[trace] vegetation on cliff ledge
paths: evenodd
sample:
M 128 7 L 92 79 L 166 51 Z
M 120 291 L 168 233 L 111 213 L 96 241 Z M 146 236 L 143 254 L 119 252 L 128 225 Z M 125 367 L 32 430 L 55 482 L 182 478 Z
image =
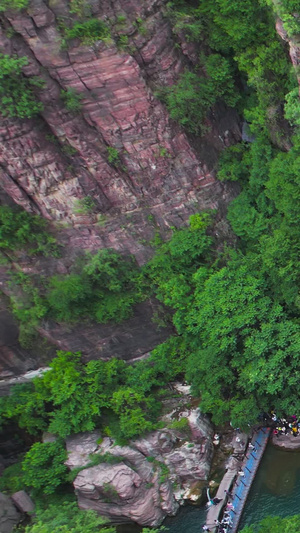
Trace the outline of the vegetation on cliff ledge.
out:
M 28 64 L 28 57 L 12 57 L 8 55 L 0 54 L 0 112 L 3 116 L 25 118 L 30 118 L 42 111 L 43 107 L 42 103 L 37 101 L 36 97 L 33 91 L 33 86 L 40 86 L 41 82 L 33 77 L 26 78 L 22 72 L 22 68 Z

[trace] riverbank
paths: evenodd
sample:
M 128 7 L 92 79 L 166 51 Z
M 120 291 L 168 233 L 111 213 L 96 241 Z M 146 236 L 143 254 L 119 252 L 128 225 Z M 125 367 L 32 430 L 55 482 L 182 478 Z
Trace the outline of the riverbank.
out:
M 285 450 L 300 450 L 300 435 L 295 436 L 291 434 L 283 435 L 285 434 L 274 434 L 273 432 L 272 436 L 271 441 L 274 446 L 281 448 Z

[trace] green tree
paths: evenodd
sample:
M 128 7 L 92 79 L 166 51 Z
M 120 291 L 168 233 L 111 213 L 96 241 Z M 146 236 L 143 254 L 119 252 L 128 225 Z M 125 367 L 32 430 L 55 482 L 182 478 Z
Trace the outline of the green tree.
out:
M 145 290 L 143 278 L 133 257 L 125 257 L 112 249 L 99 250 L 95 255 L 87 254 L 85 264 L 80 273 L 63 276 L 53 276 L 50 281 L 50 290 L 48 294 L 48 300 L 53 314 L 58 320 L 73 321 L 85 316 L 92 317 L 99 322 L 105 323 L 110 321 L 119 322 L 129 317 L 132 313 L 133 305 L 145 298 Z
M 35 388 L 33 383 L 27 383 L 29 384 L 15 385 L 10 396 L 5 396 L 0 398 L 0 425 L 4 425 L 7 420 L 12 420 L 18 423 L 20 428 L 24 428 L 31 434 L 35 435 L 47 429 L 47 418 L 46 407 L 44 397 L 35 393 Z
M 48 301 L 53 314 L 59 320 L 71 322 L 88 313 L 90 308 L 90 301 L 93 296 L 93 290 L 91 284 L 87 278 L 76 274 L 69 274 L 71 275 L 59 276 L 53 276 L 50 281 L 50 290 L 48 294 Z
M 91 44 L 99 40 L 105 40 L 109 39 L 110 35 L 110 29 L 104 21 L 94 18 L 81 22 L 76 22 L 73 27 L 65 31 L 65 35 L 66 39 L 73 39 L 77 38 L 81 40 L 84 44 Z
M 300 529 L 299 522 L 300 515 L 294 515 L 294 516 L 282 518 L 278 517 L 267 517 L 262 520 L 258 525 L 252 526 L 246 526 L 240 533 L 289 533 L 293 532 L 296 533 L 300 533 Z
M 67 458 L 67 454 L 63 445 L 56 441 L 57 442 L 45 443 L 35 443 L 26 454 L 22 466 L 24 483 L 28 486 L 41 491 L 45 494 L 50 494 L 54 492 L 58 486 L 66 481 L 67 468 L 64 464 L 64 462 Z
M 47 230 L 47 222 L 39 216 L 29 214 L 24 210 L 20 208 L 12 208 L 8 206 L 0 206 L 0 249 L 3 249 L 5 252 L 20 249 L 25 247 L 30 255 L 40 253 L 46 256 L 58 256 L 58 251 L 56 244 L 56 240 Z
M 115 533 L 116 529 L 113 526 L 105 527 L 107 520 L 99 516 L 95 511 L 89 510 L 87 511 L 79 510 L 76 503 L 64 503 L 57 505 L 51 505 L 45 510 L 37 509 L 36 513 L 32 520 L 32 524 L 26 526 L 25 533 L 98 533 Z
M 160 407 L 157 401 L 150 397 L 147 397 L 138 391 L 128 387 L 124 388 L 120 388 L 113 394 L 111 404 L 112 408 L 119 416 L 119 422 L 122 435 L 127 439 L 132 438 L 149 431 L 154 428 L 153 420 L 158 412 Z
M 223 99 L 229 106 L 235 106 L 239 98 L 238 92 L 235 88 L 234 79 L 232 73 L 232 68 L 228 60 L 219 54 L 212 54 L 203 60 L 206 76 L 199 76 L 198 74 L 188 71 L 181 75 L 178 83 L 169 88 L 164 88 L 161 92 L 161 97 L 166 104 L 171 117 L 192 133 L 199 134 L 203 131 L 204 121 L 208 111 L 219 99 Z

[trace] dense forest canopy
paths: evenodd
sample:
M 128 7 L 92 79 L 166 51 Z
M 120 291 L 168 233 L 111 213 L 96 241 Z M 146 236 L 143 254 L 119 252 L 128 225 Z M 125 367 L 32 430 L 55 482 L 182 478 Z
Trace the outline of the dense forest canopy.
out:
M 260 413 L 276 406 L 276 413 L 299 412 L 300 342 L 299 306 L 300 201 L 300 118 L 297 79 L 292 71 L 286 45 L 276 34 L 273 4 L 267 0 L 173 0 L 167 4 L 166 14 L 175 32 L 184 30 L 187 40 L 204 45 L 207 53 L 200 52 L 198 67 L 182 74 L 177 84 L 159 89 L 157 93 L 169 110 L 171 117 L 193 135 L 201 135 L 206 127 L 205 119 L 214 105 L 221 101 L 236 109 L 247 122 L 253 137 L 252 142 L 242 142 L 223 151 L 218 164 L 218 179 L 239 182 L 241 191 L 228 208 L 227 219 L 236 238 L 235 244 L 218 243 L 214 235 L 214 212 L 204 212 L 192 216 L 188 227 L 173 230 L 173 237 L 167 242 L 157 242 L 152 259 L 140 269 L 132 257 L 122 255 L 113 250 L 101 250 L 95 254 L 85 254 L 68 275 L 55 276 L 41 285 L 36 277 L 11 269 L 11 283 L 18 286 L 18 294 L 11 296 L 12 309 L 20 324 L 22 342 L 29 347 L 39 321 L 48 318 L 73 324 L 86 317 L 102 323 L 119 322 L 130 316 L 136 303 L 154 296 L 162 303 L 177 333 L 154 350 L 148 360 L 128 366 L 121 360 L 83 362 L 80 353 L 59 352 L 50 364 L 51 370 L 29 385 L 15 386 L 12 396 L 0 400 L 1 425 L 13 420 L 38 438 L 43 430 L 48 430 L 64 438 L 71 434 L 100 427 L 105 434 L 114 437 L 121 443 L 158 426 L 161 391 L 169 381 L 179 377 L 187 380 L 202 410 L 211 415 L 216 425 L 231 420 L 235 427 L 255 423 Z M 9 264 L 14 251 L 22 249 L 33 255 L 59 256 L 59 247 L 43 221 L 20 210 L 0 207 L 0 246 L 4 263 Z M 62 465 L 64 456 L 63 444 L 55 454 L 51 447 L 36 442 L 23 461 L 23 481 L 30 487 L 50 493 L 67 480 L 67 474 Z M 0 78 L 0 95 L 5 115 L 27 117 L 28 113 L 6 99 L 6 94 L 21 76 L 22 60 L 0 56 L 4 70 Z M 295 35 L 299 24 L 293 13 L 300 8 L 298 1 L 284 0 L 277 7 L 289 35 Z M 274 520 L 272 532 L 288 530 L 294 523 L 294 519 Z M 32 88 L 26 83 L 28 102 L 33 98 Z M 77 531 L 82 517 L 78 515 L 73 531 Z M 51 480 L 45 466 L 51 462 Z M 268 525 L 262 524 L 259 531 L 269 531 Z M 86 30 L 74 26 L 73 33 Z M 34 525 L 27 531 L 34 533 L 38 526 Z

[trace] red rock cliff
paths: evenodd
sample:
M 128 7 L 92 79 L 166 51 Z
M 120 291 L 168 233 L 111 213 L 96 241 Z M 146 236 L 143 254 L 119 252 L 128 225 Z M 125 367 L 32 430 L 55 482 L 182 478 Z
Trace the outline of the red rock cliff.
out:
M 44 2 L 40 0 L 32 0 L 26 12 L 13 12 L 2 15 L 3 27 L 0 31 L 0 52 L 29 57 L 29 63 L 24 69 L 25 75 L 37 75 L 45 81 L 45 88 L 38 94 L 44 105 L 42 116 L 33 120 L 2 119 L 0 133 L 0 172 L 1 186 L 17 203 L 52 220 L 61 220 L 77 228 L 76 232 L 68 230 L 72 246 L 91 249 L 106 246 L 129 250 L 143 262 L 143 247 L 139 242 L 139 236 L 148 239 L 153 233 L 148 220 L 150 211 L 163 232 L 171 225 L 179 226 L 192 213 L 204 208 L 217 208 L 227 195 L 223 185 L 216 182 L 211 171 L 217 153 L 231 136 L 239 138 L 238 117 L 223 109 L 205 140 L 198 142 L 196 151 L 184 132 L 169 119 L 166 109 L 153 95 L 154 84 L 172 84 L 182 70 L 198 56 L 194 48 L 173 35 L 169 21 L 164 15 L 165 0 L 151 0 L 141 3 L 136 0 L 108 0 L 100 2 L 92 1 L 90 7 L 92 15 L 110 22 L 113 28 L 118 16 L 126 17 L 126 33 L 130 35 L 130 53 L 118 50 L 112 39 L 110 45 L 99 41 L 90 46 L 80 44 L 78 40 L 73 40 L 67 50 L 63 48 L 59 22 L 70 18 L 67 0 Z M 67 111 L 60 96 L 61 90 L 72 88 L 82 95 L 82 112 L 76 115 Z M 103 226 L 98 226 L 96 213 L 85 217 L 76 213 L 76 202 L 88 196 L 93 198 Z M 118 150 L 119 161 L 116 166 L 108 162 L 108 146 Z M 134 217 L 137 234 L 132 234 L 124 214 Z M 138 30 L 135 20 L 143 20 L 143 33 Z M 8 30 L 15 32 L 12 38 L 7 38 Z M 69 156 L 71 146 L 74 154 Z
M 220 105 L 210 117 L 210 130 L 203 139 L 189 138 L 169 117 L 166 109 L 154 95 L 155 86 L 174 83 L 183 69 L 196 62 L 199 52 L 192 43 L 185 42 L 181 35 L 174 35 L 169 20 L 165 15 L 166 0 L 89 0 L 90 14 L 107 22 L 111 28 L 113 37 L 109 43 L 98 41 L 91 45 L 83 45 L 77 40 L 70 41 L 67 49 L 63 46 L 61 25 L 71 23 L 68 0 L 32 0 L 26 11 L 1 13 L 0 36 L 0 52 L 28 57 L 28 65 L 23 69 L 26 76 L 37 76 L 44 81 L 44 88 L 37 93 L 44 106 L 41 116 L 28 120 L 2 118 L 0 122 L 0 172 L 1 198 L 8 194 L 16 203 L 53 221 L 65 250 L 62 259 L 55 262 L 48 260 L 26 261 L 21 266 L 27 273 L 48 275 L 68 272 L 79 250 L 109 247 L 134 254 L 141 264 L 153 253 L 148 244 L 158 230 L 163 237 L 167 236 L 170 226 L 180 227 L 192 213 L 205 208 L 219 209 L 219 222 L 232 192 L 215 179 L 213 170 L 218 152 L 227 144 L 240 138 L 238 116 Z M 133 319 L 120 327 L 96 326 L 69 329 L 49 322 L 39 332 L 59 348 L 82 350 L 87 358 L 119 356 L 128 360 L 142 356 L 166 338 L 170 330 L 158 331 L 151 321 L 152 309 L 143 304 Z M 76 114 L 67 111 L 60 92 L 73 87 L 82 97 L 82 110 Z M 93 199 L 93 209 L 87 214 L 78 213 L 78 202 L 88 197 Z M 11 371 L 15 351 L 11 350 L 8 365 L 4 351 L 1 357 L 2 372 Z M 118 49 L 116 42 L 123 32 L 129 37 L 126 51 Z M 117 150 L 117 161 L 109 161 L 109 147 Z M 121 15 L 125 21 L 123 27 L 117 27 Z M 19 363 L 18 373 L 29 366 Z M 31 368 L 40 364 L 38 356 Z

